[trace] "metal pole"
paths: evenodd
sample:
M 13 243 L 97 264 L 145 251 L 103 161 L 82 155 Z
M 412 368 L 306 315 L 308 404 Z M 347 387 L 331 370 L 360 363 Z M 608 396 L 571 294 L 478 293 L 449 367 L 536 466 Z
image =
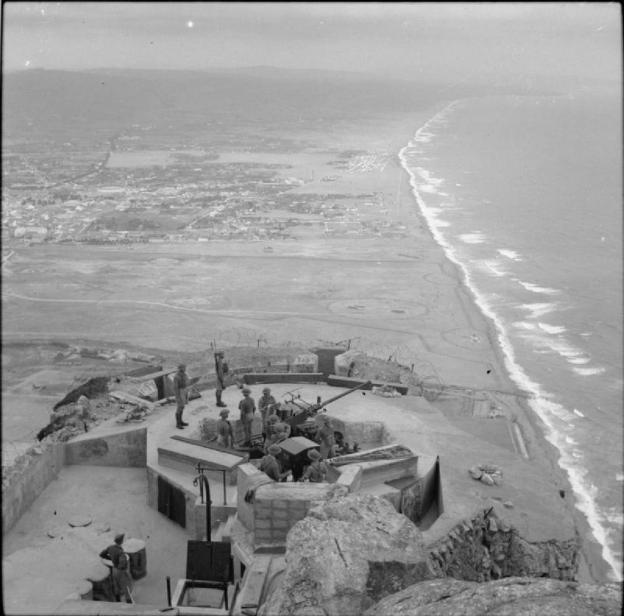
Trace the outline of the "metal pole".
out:
M 223 499 L 224 505 L 227 505 L 226 486 L 226 471 L 224 470 L 222 470 L 223 478 Z
M 166 576 L 166 583 L 167 599 L 168 607 L 172 607 L 171 594 L 170 576 Z

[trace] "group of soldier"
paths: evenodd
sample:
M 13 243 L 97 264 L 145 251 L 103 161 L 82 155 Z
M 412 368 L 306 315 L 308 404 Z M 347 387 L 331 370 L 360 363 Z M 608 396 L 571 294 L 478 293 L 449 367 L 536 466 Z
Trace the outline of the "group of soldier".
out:
M 240 422 L 244 433 L 244 446 L 259 449 L 263 455 L 259 468 L 275 481 L 285 481 L 292 477 L 292 470 L 285 470 L 284 458 L 280 443 L 290 437 L 290 426 L 281 420 L 277 413 L 280 406 L 272 394 L 269 387 L 264 388 L 257 407 L 250 388 L 239 385 L 243 396 L 238 405 Z M 311 437 L 320 443 L 320 451 L 311 448 L 307 453 L 308 463 L 300 477 L 295 478 L 303 481 L 318 482 L 324 481 L 327 470 L 324 460 L 336 454 L 336 445 L 332 428 L 328 417 L 322 415 L 320 428 L 312 419 L 308 419 L 304 425 Z M 216 382 L 216 405 L 221 408 L 216 426 L 217 444 L 225 448 L 232 448 L 234 444 L 233 426 L 228 418 L 230 412 L 221 398 L 223 391 L 226 387 L 226 376 L 229 370 L 222 351 L 214 353 Z M 182 418 L 183 411 L 187 401 L 189 381 L 184 364 L 180 364 L 173 380 L 176 403 L 176 427 L 182 429 L 188 425 Z M 262 420 L 262 435 L 253 434 L 251 430 L 257 410 Z

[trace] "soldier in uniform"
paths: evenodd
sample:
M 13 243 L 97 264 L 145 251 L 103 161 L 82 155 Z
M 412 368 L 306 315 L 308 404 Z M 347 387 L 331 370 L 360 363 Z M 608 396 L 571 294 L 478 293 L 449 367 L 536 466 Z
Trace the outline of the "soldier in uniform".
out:
M 231 424 L 228 419 L 229 411 L 228 409 L 222 409 L 220 412 L 220 418 L 217 422 L 216 428 L 217 434 L 217 444 L 227 448 L 231 448 L 233 443 L 233 432 Z
M 258 402 L 258 406 L 263 422 L 263 429 L 266 430 L 266 423 L 267 417 L 271 414 L 277 403 L 275 399 L 271 394 L 271 391 L 269 387 L 265 387 L 263 390 L 263 394 Z
M 322 425 L 317 434 L 320 441 L 320 454 L 323 459 L 326 459 L 334 456 L 334 452 L 335 442 L 333 429 L 331 428 L 329 416 L 323 415 L 321 418 Z
M 251 391 L 248 387 L 244 387 L 242 391 L 244 398 L 239 402 L 240 420 L 243 426 L 244 432 L 245 446 L 251 443 L 251 424 L 256 408 L 255 401 L 250 397 Z
M 268 449 L 267 455 L 262 458 L 259 469 L 272 479 L 279 482 L 284 480 L 290 473 L 290 471 L 283 472 L 278 457 L 281 452 L 281 448 L 277 445 L 271 445 Z
M 321 460 L 321 455 L 316 449 L 310 449 L 307 454 L 308 459 L 310 459 L 311 463 L 305 470 L 302 477 L 302 481 L 317 482 L 324 482 L 328 470 L 327 466 L 323 460 Z
M 129 559 L 122 547 L 124 538 L 124 534 L 117 534 L 114 539 L 114 543 L 100 552 L 99 556 L 112 562 L 112 572 L 111 570 L 113 592 L 117 602 L 121 601 L 121 596 L 124 595 L 127 603 L 133 603 L 131 596 L 131 592 L 133 585 L 132 579 L 129 572 Z
M 178 366 L 178 371 L 173 380 L 173 387 L 177 406 L 176 411 L 176 427 L 182 429 L 189 424 L 182 420 L 182 416 L 184 408 L 187 402 L 187 394 L 188 378 L 185 371 L 186 367 L 185 363 Z
M 217 384 L 215 392 L 217 401 L 216 404 L 219 407 L 225 407 L 226 405 L 222 400 L 222 391 L 226 388 L 225 381 L 226 375 L 229 370 L 227 363 L 224 358 L 224 351 L 218 351 L 214 353 L 215 365 L 215 371 L 217 379 Z

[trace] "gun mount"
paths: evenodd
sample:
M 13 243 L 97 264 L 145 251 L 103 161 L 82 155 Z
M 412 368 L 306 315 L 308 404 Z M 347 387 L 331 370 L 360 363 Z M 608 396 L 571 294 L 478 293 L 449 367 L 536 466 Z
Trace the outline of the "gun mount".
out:
M 299 426 L 309 418 L 313 417 L 326 406 L 341 398 L 346 396 L 356 391 L 372 387 L 372 381 L 368 381 L 321 402 L 320 396 L 315 403 L 307 403 L 298 396 L 291 395 L 291 400 L 282 405 L 278 413 L 281 419 L 289 425 L 291 429 L 291 436 L 296 436 L 300 433 Z

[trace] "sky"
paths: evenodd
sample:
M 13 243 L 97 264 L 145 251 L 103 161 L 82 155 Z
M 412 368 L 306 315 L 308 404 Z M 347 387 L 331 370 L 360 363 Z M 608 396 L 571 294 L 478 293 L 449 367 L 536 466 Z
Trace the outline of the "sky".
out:
M 264 65 L 280 67 L 352 70 L 408 79 L 441 75 L 458 79 L 524 77 L 571 74 L 618 80 L 621 73 L 621 41 L 620 6 L 616 3 L 334 3 L 104 2 L 7 2 L 3 3 L 3 70 L 121 68 L 206 69 Z

